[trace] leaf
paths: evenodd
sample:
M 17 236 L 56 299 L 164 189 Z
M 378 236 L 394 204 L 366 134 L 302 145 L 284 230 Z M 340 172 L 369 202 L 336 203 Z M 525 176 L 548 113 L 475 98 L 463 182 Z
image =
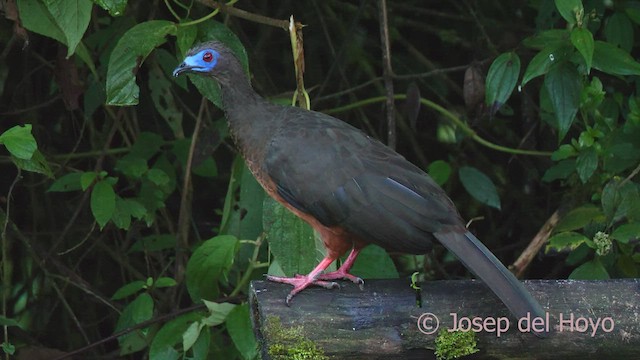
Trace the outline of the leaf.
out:
M 226 327 L 232 341 L 244 360 L 252 360 L 256 358 L 258 353 L 258 346 L 250 319 L 248 303 L 244 303 L 233 308 L 226 317 Z
M 552 161 L 558 161 L 566 159 L 572 157 L 576 156 L 577 153 L 575 148 L 570 144 L 563 144 L 557 149 L 559 150 L 554 151 L 551 157 Z
M 54 181 L 51 185 L 46 191 L 49 192 L 65 192 L 76 191 L 81 190 L 80 179 L 83 173 L 79 172 L 74 172 L 72 173 L 68 173 Z
M 111 298 L 113 300 L 119 300 L 127 297 L 136 293 L 145 288 L 145 282 L 140 280 L 136 280 L 124 285 L 117 290 Z
M 238 305 L 224 302 L 220 303 L 204 300 L 203 301 L 205 305 L 209 311 L 210 315 L 201 321 L 208 326 L 216 326 L 224 323 L 227 315 Z
M 616 12 L 608 18 L 604 27 L 604 34 L 608 43 L 618 46 L 626 52 L 630 52 L 632 48 L 634 40 L 634 33 L 633 26 L 628 16 L 622 12 Z
M 589 73 L 591 68 L 592 64 L 594 49 L 594 42 L 593 35 L 588 29 L 584 28 L 579 28 L 577 27 L 572 30 L 571 35 L 571 42 L 583 57 L 585 61 L 586 67 L 586 72 Z
M 114 105 L 118 106 L 135 105 L 138 103 L 139 93 L 139 88 L 135 82 L 135 73 L 146 57 L 157 47 L 165 42 L 166 35 L 175 33 L 175 24 L 169 21 L 157 20 L 153 20 L 141 23 L 128 30 L 118 41 L 110 56 L 108 65 L 106 85 L 107 99 L 107 105 Z
M 127 0 L 93 0 L 94 2 L 105 10 L 109 12 L 110 15 L 115 17 L 123 15 L 127 4 Z
M 629 243 L 630 240 L 635 239 L 640 239 L 640 223 L 631 223 L 625 224 L 620 226 L 615 229 L 611 235 L 612 238 L 622 243 Z
M 153 286 L 157 288 L 159 288 L 172 287 L 177 285 L 177 283 L 175 279 L 168 277 L 162 277 L 158 279 L 157 279 L 154 284 Z
M 91 195 L 91 206 L 92 214 L 102 230 L 109 220 L 110 220 L 114 213 L 116 205 L 116 196 L 112 186 L 106 180 L 101 180 L 94 185 Z
M 428 165 L 427 172 L 430 176 L 438 185 L 442 186 L 449 179 L 451 172 L 451 167 L 447 161 L 441 160 L 437 160 Z
M 355 262 L 350 272 L 355 275 L 364 279 L 387 279 L 398 278 L 399 275 L 392 259 L 384 249 L 378 246 L 372 244 L 362 249 Z
M 554 249 L 559 251 L 567 248 L 574 249 L 583 243 L 590 241 L 585 235 L 571 231 L 567 231 L 556 234 L 549 238 L 549 243 L 546 252 L 550 249 Z
M 83 172 L 85 173 L 81 173 L 80 180 L 81 190 L 85 191 L 91 186 L 98 176 L 99 175 L 95 172 Z
M 66 37 L 54 20 L 42 1 L 32 0 L 17 0 L 21 23 L 26 28 L 31 31 L 48 37 L 56 40 L 66 45 Z
M 0 144 L 4 144 L 10 154 L 19 159 L 30 160 L 37 149 L 37 144 L 35 139 L 31 133 L 32 127 L 31 123 L 23 126 L 18 125 L 11 128 L 0 134 Z
M 159 169 L 150 169 L 147 173 L 146 175 L 149 180 L 155 184 L 159 186 L 164 186 L 168 184 L 170 180 L 168 175 L 163 171 Z
M 93 4 L 91 0 L 76 0 L 72 1 L 56 0 L 45 0 L 43 1 L 51 16 L 56 23 L 66 38 L 64 42 L 68 47 L 67 58 L 73 54 L 89 24 L 91 17 L 91 12 Z
M 226 276 L 233 263 L 239 242 L 235 236 L 227 235 L 220 235 L 207 240 L 195 250 L 188 261 L 186 269 L 186 281 L 187 289 L 193 301 L 197 302 L 203 299 L 215 299 L 219 293 L 218 282 L 221 278 Z
M 118 332 L 122 330 L 133 326 L 148 320 L 152 318 L 154 309 L 154 305 L 153 300 L 150 295 L 146 293 L 142 293 L 134 300 L 125 307 L 118 319 L 114 332 Z M 140 350 L 147 347 L 147 342 L 146 337 L 148 329 L 141 329 L 118 337 L 118 341 L 120 345 L 120 355 L 126 355 Z
M 263 207 L 263 225 L 271 252 L 278 261 L 282 269 L 286 275 L 291 276 L 298 274 L 305 274 L 311 271 L 324 256 L 324 254 L 316 250 L 316 243 L 314 231 L 308 224 L 285 208 L 270 197 L 265 197 Z
M 546 182 L 550 182 L 555 180 L 568 178 L 574 172 L 576 168 L 576 159 L 566 159 L 560 161 L 556 164 L 549 168 L 545 173 L 542 180 Z
M 550 68 L 555 62 L 559 61 L 558 46 L 554 44 L 545 47 L 541 50 L 532 58 L 527 67 L 525 71 L 522 79 L 521 86 L 523 86 L 533 79 L 539 76 L 544 75 L 548 72 Z
M 594 147 L 590 147 L 582 150 L 579 154 L 576 161 L 576 170 L 582 182 L 582 183 L 586 183 L 593 174 L 597 168 L 598 162 L 598 157 L 596 151 Z
M 576 280 L 606 280 L 610 278 L 610 277 L 607 271 L 604 267 L 601 261 L 597 259 L 594 259 L 590 261 L 583 264 L 577 268 L 569 275 L 569 279 Z
M 182 335 L 183 339 L 183 351 L 186 352 L 194 345 L 200 335 L 200 332 L 203 326 L 202 322 L 193 322 Z
M 181 358 L 179 353 L 173 348 L 179 343 L 183 341 L 182 334 L 187 330 L 191 323 L 200 321 L 203 315 L 199 312 L 190 312 L 168 322 L 161 327 L 154 337 L 149 350 L 149 359 L 158 360 L 177 360 Z
M 6 316 L 0 315 L 0 326 L 8 326 L 6 327 L 14 326 L 18 327 L 20 326 L 19 322 L 13 319 L 5 317 Z
M 640 75 L 640 63 L 636 62 L 627 52 L 610 43 L 601 41 L 595 41 L 593 60 L 593 68 L 612 75 Z
M 571 25 L 576 24 L 577 20 L 577 14 L 580 14 L 580 18 L 584 13 L 584 9 L 581 0 L 555 0 L 555 4 L 558 11 L 563 18 Z
M 159 251 L 167 249 L 171 249 L 175 248 L 176 244 L 176 239 L 175 235 L 169 234 L 154 234 L 142 238 L 135 242 L 128 251 L 128 253 L 139 251 Z
M 572 210 L 560 219 L 554 231 L 557 233 L 580 229 L 593 222 L 600 222 L 604 220 L 604 216 L 598 207 L 587 205 Z
M 501 208 L 500 201 L 496 188 L 491 179 L 474 167 L 461 167 L 459 170 L 459 177 L 464 187 L 470 195 L 480 202 L 499 210 Z
M 46 160 L 40 151 L 36 150 L 33 154 L 31 158 L 27 160 L 14 157 L 11 158 L 15 165 L 23 170 L 38 173 L 45 175 L 50 178 L 53 178 L 53 174 Z
M 549 96 L 555 115 L 555 126 L 558 130 L 558 142 L 563 139 L 571 126 L 577 112 L 580 100 L 580 96 L 582 85 L 580 76 L 574 66 L 564 63 L 552 68 L 545 77 L 544 85 L 548 92 Z
M 487 106 L 491 109 L 493 115 L 508 99 L 516 85 L 520 69 L 520 58 L 513 52 L 504 53 L 496 58 L 489 69 L 486 81 L 486 94 L 485 101 Z

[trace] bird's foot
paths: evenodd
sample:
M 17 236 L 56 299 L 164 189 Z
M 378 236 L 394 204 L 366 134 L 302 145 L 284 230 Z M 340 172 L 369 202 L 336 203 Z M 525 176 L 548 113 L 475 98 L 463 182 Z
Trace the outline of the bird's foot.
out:
M 298 274 L 294 277 L 281 277 L 277 276 L 267 275 L 266 279 L 270 281 L 284 283 L 289 284 L 295 286 L 287 296 L 285 301 L 288 307 L 292 299 L 295 295 L 308 287 L 312 285 L 320 286 L 329 289 L 335 288 L 339 288 L 339 284 L 335 282 L 331 281 L 322 281 L 325 279 L 318 279 L 311 277 L 307 275 L 300 275 Z
M 334 280 L 343 279 L 348 280 L 358 285 L 362 291 L 364 287 L 364 280 L 349 273 L 341 268 L 336 271 L 318 275 L 318 280 Z

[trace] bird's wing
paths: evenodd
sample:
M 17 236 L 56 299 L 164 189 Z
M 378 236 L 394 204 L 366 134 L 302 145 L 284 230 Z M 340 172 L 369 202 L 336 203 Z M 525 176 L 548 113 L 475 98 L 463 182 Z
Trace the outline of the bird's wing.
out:
M 266 154 L 265 169 L 276 185 L 279 195 L 289 203 L 301 211 L 310 214 L 326 226 L 340 226 L 368 242 L 374 243 L 387 249 L 409 253 L 424 253 L 430 250 L 432 235 L 444 225 L 460 225 L 461 221 L 454 205 L 444 192 L 428 175 L 395 152 L 351 126 L 328 115 L 291 108 L 280 130 L 271 141 Z

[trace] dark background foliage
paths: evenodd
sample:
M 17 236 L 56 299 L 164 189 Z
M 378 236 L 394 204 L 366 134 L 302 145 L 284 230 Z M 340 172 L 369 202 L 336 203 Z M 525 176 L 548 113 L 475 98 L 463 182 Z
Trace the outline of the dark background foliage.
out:
M 222 111 L 208 100 L 219 101 L 215 86 L 170 77 L 190 45 L 214 37 L 232 46 L 248 67 L 256 91 L 275 102 L 290 104 L 296 84 L 289 33 L 254 16 L 285 20 L 291 15 L 304 25 L 304 80 L 312 109 L 333 114 L 383 141 L 388 141 L 383 68 L 378 1 L 242 1 L 232 5 L 250 14 L 240 17 L 231 9 L 212 14 L 217 3 L 210 1 L 78 1 L 77 7 L 63 1 L 7 0 L 0 2 L 5 20 L 0 22 L 0 145 L 0 217 L 2 228 L 2 322 L 5 326 L 3 350 L 29 359 L 50 358 L 94 343 L 80 357 L 178 359 L 184 348 L 191 358 L 251 359 L 257 355 L 246 304 L 247 282 L 266 273 L 308 272 L 318 261 L 317 240 L 308 228 L 265 197 L 232 148 Z M 640 229 L 640 198 L 637 177 L 640 154 L 640 110 L 636 98 L 640 65 L 635 61 L 640 5 L 637 1 L 406 1 L 386 3 L 394 93 L 408 95 L 396 101 L 397 150 L 440 182 L 481 240 L 506 264 L 512 264 L 548 219 L 560 216 L 548 244 L 526 264 L 526 277 L 601 279 L 612 277 L 637 277 L 640 260 L 636 247 Z M 353 271 L 367 278 L 409 276 L 416 270 L 425 280 L 468 276 L 464 268 L 441 248 L 425 256 L 392 255 L 371 247 Z M 191 148 L 193 129 L 200 129 L 197 144 Z M 136 331 L 118 332 L 148 321 Z

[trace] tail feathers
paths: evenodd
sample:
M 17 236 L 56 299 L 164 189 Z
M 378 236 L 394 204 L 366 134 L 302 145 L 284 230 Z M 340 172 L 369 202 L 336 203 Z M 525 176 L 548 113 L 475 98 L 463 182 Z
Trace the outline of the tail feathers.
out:
M 490 251 L 487 247 L 483 244 L 470 232 L 458 232 L 454 230 L 438 232 L 434 234 L 444 247 L 456 255 L 461 262 L 477 277 L 483 281 L 502 301 L 517 319 L 528 316 L 532 317 L 544 317 L 544 312 L 541 306 L 525 288 L 522 284 Z M 545 334 L 535 333 L 540 337 Z

